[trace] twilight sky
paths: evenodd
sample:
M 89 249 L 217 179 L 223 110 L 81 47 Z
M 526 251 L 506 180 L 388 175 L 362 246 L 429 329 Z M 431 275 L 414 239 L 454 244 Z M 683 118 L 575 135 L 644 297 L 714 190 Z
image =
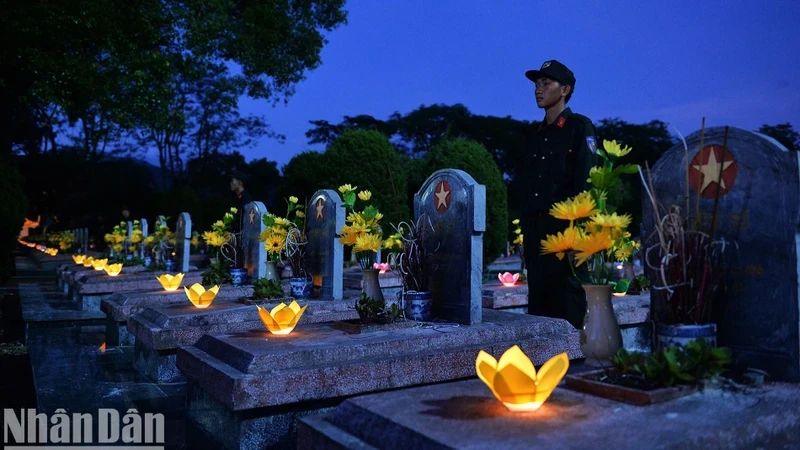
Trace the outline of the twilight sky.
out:
M 535 107 L 532 84 L 523 76 L 526 70 L 539 67 L 546 59 L 558 59 L 574 71 L 578 82 L 569 107 L 595 120 L 614 116 L 635 124 L 659 118 L 687 135 L 699 129 L 703 115 L 708 126 L 729 125 L 753 130 L 763 124 L 791 123 L 800 129 L 800 0 L 673 0 L 567 1 L 499 0 L 347 0 L 348 24 L 332 32 L 322 52 L 322 65 L 310 73 L 286 106 L 243 98 L 240 103 L 241 112 L 264 116 L 274 130 L 288 136 L 284 144 L 267 139 L 242 153 L 249 159 L 265 157 L 282 167 L 295 154 L 310 148 L 304 134 L 311 120 L 323 119 L 337 124 L 346 115 L 368 114 L 384 120 L 395 111 L 407 113 L 423 104 L 465 104 L 473 113 L 539 120 L 544 113 Z

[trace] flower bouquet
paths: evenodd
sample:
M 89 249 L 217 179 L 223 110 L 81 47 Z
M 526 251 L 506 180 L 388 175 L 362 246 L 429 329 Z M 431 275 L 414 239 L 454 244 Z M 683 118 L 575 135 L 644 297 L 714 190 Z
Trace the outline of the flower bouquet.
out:
M 310 297 L 311 289 L 310 274 L 308 270 L 306 258 L 307 248 L 307 238 L 305 232 L 305 217 L 304 206 L 298 203 L 298 197 L 290 196 L 287 201 L 287 209 L 285 217 L 279 217 L 273 214 L 267 214 L 263 216 L 262 220 L 266 228 L 261 234 L 260 239 L 264 244 L 268 254 L 267 270 L 266 279 L 279 280 L 276 263 L 282 261 L 283 257 L 287 259 L 292 271 L 292 277 L 290 281 L 294 296 L 301 298 Z
M 373 268 L 377 253 L 383 246 L 383 234 L 379 223 L 383 216 L 376 207 L 368 203 L 372 196 L 371 191 L 365 190 L 356 193 L 357 187 L 353 187 L 348 183 L 337 188 L 343 197 L 344 204 L 347 212 L 346 223 L 339 232 L 339 242 L 346 246 L 351 246 L 362 271 L 364 279 L 363 295 L 377 302 L 385 303 L 378 279 L 378 269 Z M 366 204 L 362 210 L 355 210 L 356 200 L 360 200 Z
M 209 268 L 204 274 L 203 284 L 221 284 L 230 280 L 235 285 L 244 284 L 246 276 L 242 277 L 243 258 L 241 246 L 241 234 L 233 232 L 233 225 L 238 209 L 234 207 L 224 214 L 222 220 L 218 220 L 212 224 L 212 230 L 204 232 L 203 237 L 208 247 L 215 247 L 216 260 L 210 264 Z
M 541 254 L 554 254 L 561 260 L 569 253 L 568 262 L 574 276 L 579 280 L 587 294 L 587 310 L 581 332 L 581 348 L 589 363 L 607 360 L 615 354 L 622 344 L 621 333 L 611 303 L 612 288 L 611 283 L 612 269 L 610 261 L 627 261 L 638 246 L 627 230 L 632 218 L 627 214 L 619 215 L 615 207 L 607 202 L 608 193 L 618 182 L 620 175 L 638 173 L 638 164 L 617 164 L 618 160 L 631 152 L 631 147 L 621 146 L 614 141 L 603 140 L 603 149 L 598 149 L 597 153 L 602 162 L 601 166 L 592 168 L 589 173 L 590 189 L 564 201 L 555 203 L 550 211 L 550 215 L 558 219 L 569 221 L 569 226 L 562 232 L 547 236 L 541 243 Z M 575 269 L 582 266 L 580 274 Z
M 125 243 L 127 239 L 127 226 L 126 222 L 122 221 L 119 224 L 114 226 L 111 233 L 105 233 L 104 240 L 108 245 L 111 251 L 112 256 L 121 254 L 125 248 Z

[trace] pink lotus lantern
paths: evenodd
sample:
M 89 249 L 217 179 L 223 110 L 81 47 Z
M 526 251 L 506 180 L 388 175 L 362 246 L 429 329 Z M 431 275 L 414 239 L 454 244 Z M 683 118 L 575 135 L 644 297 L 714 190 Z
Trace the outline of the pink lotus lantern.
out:
M 520 274 L 518 273 L 511 274 L 510 272 L 501 273 L 503 274 L 498 273 L 498 278 L 503 285 L 503 286 L 510 287 L 516 283 L 519 278 Z
M 389 264 L 387 263 L 374 263 L 372 268 L 379 269 L 379 274 L 383 274 L 390 270 Z

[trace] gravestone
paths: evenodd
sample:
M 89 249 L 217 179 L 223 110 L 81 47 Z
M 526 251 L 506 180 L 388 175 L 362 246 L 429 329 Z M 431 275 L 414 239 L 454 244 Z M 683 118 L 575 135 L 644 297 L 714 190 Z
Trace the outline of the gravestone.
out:
M 262 202 L 255 201 L 249 203 L 244 206 L 242 233 L 242 249 L 244 253 L 244 265 L 247 270 L 251 283 L 258 279 L 263 278 L 266 274 L 266 269 L 267 253 L 263 242 L 258 241 L 261 234 L 266 228 L 261 217 L 268 211 Z
M 702 222 L 701 230 L 709 231 L 712 227 L 715 196 L 719 192 L 714 239 L 724 238 L 729 244 L 725 253 L 727 298 L 717 311 L 721 314 L 718 324 L 718 343 L 733 349 L 735 365 L 744 368 L 751 367 L 767 371 L 773 379 L 800 380 L 800 314 L 798 310 L 798 248 L 800 241 L 798 230 L 800 207 L 798 172 L 798 153 L 791 152 L 772 138 L 757 133 L 729 127 L 725 146 L 725 127 L 706 129 L 701 149 L 701 133 L 697 132 L 687 137 L 689 174 L 689 203 L 693 222 Z M 682 145 L 676 145 L 659 159 L 652 171 L 655 196 L 666 207 L 675 204 L 686 210 L 686 156 Z M 643 193 L 644 222 L 649 235 L 653 230 L 652 208 Z M 696 215 L 694 205 L 699 191 L 701 215 Z
M 175 235 L 176 243 L 175 248 L 176 266 L 176 270 L 181 273 L 185 273 L 189 271 L 190 251 L 191 230 L 192 226 L 191 219 L 189 213 L 183 212 L 178 216 Z
M 343 246 L 338 240 L 337 235 L 339 231 L 345 224 L 345 208 L 340 196 L 334 190 L 320 190 L 315 192 L 307 208 L 306 230 L 308 242 L 307 247 L 308 264 L 313 280 L 314 290 L 313 294 L 314 298 L 340 300 L 343 294 Z
M 140 225 L 142 233 L 143 240 L 140 246 L 140 258 L 144 259 L 145 255 L 145 251 L 146 245 L 144 239 L 148 237 L 149 233 L 149 229 L 147 219 L 143 218 L 140 221 Z
M 433 297 L 433 314 L 436 318 L 468 325 L 480 323 L 482 316 L 482 240 L 485 229 L 486 203 L 485 186 L 479 184 L 466 172 L 455 169 L 443 169 L 431 174 L 414 198 L 414 211 L 415 221 L 423 212 L 430 218 L 434 231 L 424 244 L 430 256 L 429 273 L 430 290 Z
M 127 224 L 126 232 L 127 240 L 131 240 L 130 239 L 133 233 L 133 222 L 131 221 L 127 221 L 126 226 Z

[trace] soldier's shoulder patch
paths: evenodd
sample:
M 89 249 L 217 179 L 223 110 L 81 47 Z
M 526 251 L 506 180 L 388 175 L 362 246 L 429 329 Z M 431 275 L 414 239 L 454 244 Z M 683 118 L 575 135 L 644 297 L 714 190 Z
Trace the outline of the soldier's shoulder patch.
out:
M 596 154 L 597 150 L 597 145 L 596 138 L 593 136 L 587 136 L 586 139 L 587 146 L 592 153 L 592 154 Z

